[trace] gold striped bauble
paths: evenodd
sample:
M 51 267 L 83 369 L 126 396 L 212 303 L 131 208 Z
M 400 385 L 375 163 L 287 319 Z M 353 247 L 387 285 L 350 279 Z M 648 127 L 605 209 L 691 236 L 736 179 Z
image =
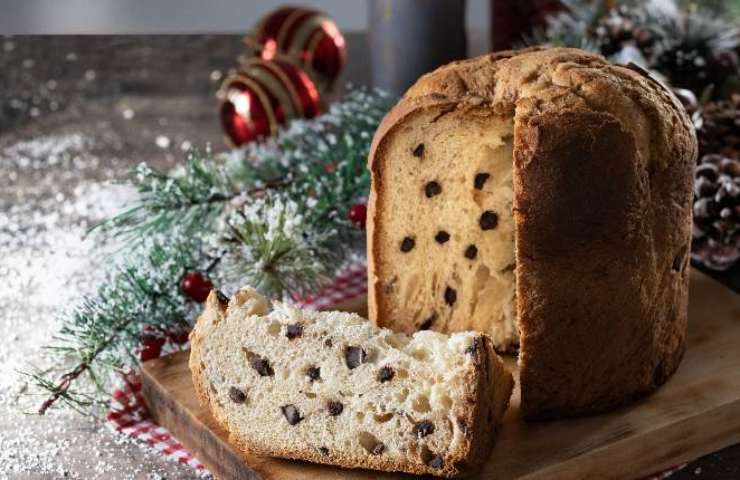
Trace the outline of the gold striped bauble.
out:
M 274 134 L 279 127 L 296 118 L 311 118 L 320 113 L 320 95 L 313 80 L 299 67 L 285 60 L 276 58 L 268 60 L 253 58 L 244 62 L 237 71 L 230 73 L 225 79 L 219 91 L 221 121 L 229 142 L 236 147 L 256 139 Z
M 346 61 L 346 47 L 344 38 L 334 22 L 324 12 L 302 7 L 283 7 L 269 14 L 260 21 L 252 33 L 243 38 L 248 51 L 247 58 L 257 56 L 265 60 L 270 60 L 283 55 L 295 62 L 313 78 L 319 88 L 325 93 L 333 90 Z

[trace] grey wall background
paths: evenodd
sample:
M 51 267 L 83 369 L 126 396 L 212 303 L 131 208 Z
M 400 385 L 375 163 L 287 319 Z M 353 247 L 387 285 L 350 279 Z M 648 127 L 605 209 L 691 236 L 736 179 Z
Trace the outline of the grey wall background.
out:
M 313 6 L 328 12 L 344 31 L 361 31 L 367 28 L 367 6 L 365 0 L 217 0 L 213 1 L 201 0 L 0 0 L 0 34 L 69 34 L 78 33 L 101 34 L 192 33 L 241 33 L 247 30 L 261 15 L 287 3 Z M 483 33 L 487 31 L 489 19 L 489 0 L 468 0 L 467 17 L 468 29 Z

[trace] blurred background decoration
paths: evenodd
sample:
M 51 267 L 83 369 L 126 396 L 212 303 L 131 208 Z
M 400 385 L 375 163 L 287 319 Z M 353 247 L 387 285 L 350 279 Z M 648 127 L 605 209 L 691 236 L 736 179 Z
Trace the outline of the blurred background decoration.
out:
M 286 125 L 288 121 L 298 118 L 311 119 L 325 108 L 335 89 L 346 60 L 345 40 L 334 22 L 325 14 L 317 10 L 298 7 L 283 7 L 265 16 L 243 40 L 246 50 L 244 54 L 239 56 L 239 67 L 226 78 L 218 95 L 221 101 L 220 112 L 222 123 L 229 143 L 238 147 L 250 141 L 277 133 L 278 128 Z
M 467 48 L 465 25 L 466 0 L 368 0 L 369 10 L 369 39 L 372 77 L 373 86 L 383 89 L 396 96 L 402 95 L 421 75 L 449 62 L 466 58 Z
M 267 61 L 280 57 L 292 59 L 313 78 L 314 82 L 324 91 L 330 93 L 336 88 L 339 77 L 346 62 L 346 47 L 344 38 L 335 22 L 326 14 L 318 10 L 300 7 L 282 7 L 268 14 L 258 22 L 254 29 L 244 37 L 243 41 L 247 51 L 241 61 L 247 61 L 255 56 Z

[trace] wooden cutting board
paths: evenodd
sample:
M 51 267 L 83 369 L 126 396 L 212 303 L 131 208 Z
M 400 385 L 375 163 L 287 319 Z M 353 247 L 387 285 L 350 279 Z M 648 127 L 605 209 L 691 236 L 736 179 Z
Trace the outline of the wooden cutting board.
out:
M 519 419 L 519 393 L 516 389 L 493 455 L 477 478 L 516 479 L 621 479 L 638 478 L 682 463 L 740 441 L 740 297 L 704 275 L 694 271 L 691 280 L 689 316 L 689 347 L 677 374 L 655 394 L 620 410 L 594 417 L 537 423 L 525 423 Z M 299 480 L 402 478 L 406 476 L 358 470 L 348 470 L 299 462 L 240 454 L 230 446 L 226 433 L 196 401 L 187 364 L 188 352 L 183 352 L 145 363 L 143 370 L 143 393 L 152 414 L 157 422 L 168 429 L 221 480 L 250 478 Z M 509 358 L 506 365 L 517 375 L 515 360 Z M 362 310 L 360 303 L 347 307 L 353 310 Z

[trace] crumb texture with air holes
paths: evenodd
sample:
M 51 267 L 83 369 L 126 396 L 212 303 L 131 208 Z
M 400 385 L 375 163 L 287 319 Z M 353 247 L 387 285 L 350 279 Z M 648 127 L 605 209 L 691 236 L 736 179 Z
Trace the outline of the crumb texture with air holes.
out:
M 411 336 L 376 327 L 354 313 L 306 311 L 280 302 L 271 303 L 252 290 L 245 287 L 227 302 L 212 292 L 191 336 L 190 366 L 198 397 L 230 433 L 231 442 L 248 452 L 344 466 L 452 477 L 477 469 L 488 457 L 496 430 L 508 403 L 514 381 L 494 352 L 490 337 L 469 331 L 447 335 L 427 330 Z
M 382 325 L 408 333 L 423 330 L 449 331 L 476 330 L 489 334 L 498 350 L 512 350 L 519 344 L 515 313 L 514 228 L 512 209 L 513 118 L 503 116 L 481 115 L 470 118 L 468 112 L 451 112 L 441 115 L 433 110 L 421 114 L 406 126 L 403 135 L 390 136 L 385 147 L 387 154 L 384 183 L 393 187 L 385 190 L 377 211 L 375 236 L 382 242 L 383 255 L 378 256 L 374 265 L 381 283 Z

